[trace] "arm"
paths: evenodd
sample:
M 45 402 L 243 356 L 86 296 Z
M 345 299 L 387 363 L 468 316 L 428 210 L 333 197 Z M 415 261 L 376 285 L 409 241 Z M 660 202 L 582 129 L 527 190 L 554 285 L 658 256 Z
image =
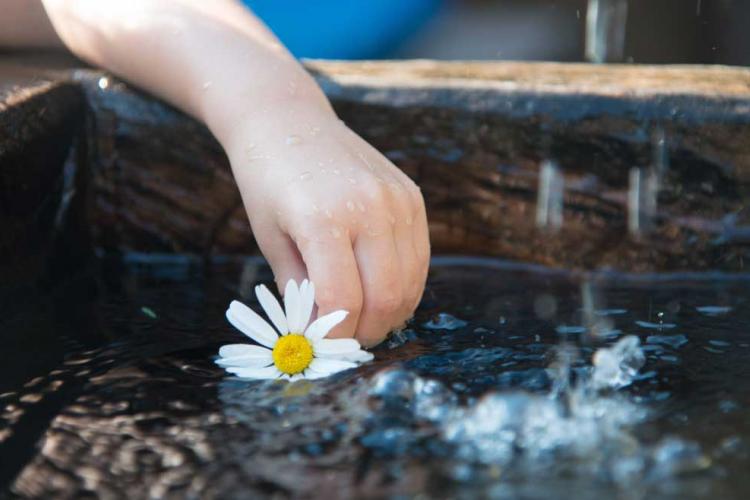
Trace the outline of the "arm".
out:
M 429 245 L 424 204 L 418 188 L 397 168 L 339 121 L 324 95 L 302 67 L 255 17 L 234 0 L 41 0 L 57 36 L 78 57 L 105 68 L 160 97 L 205 123 L 226 150 L 258 244 L 270 263 L 280 288 L 290 278 L 309 278 L 316 284 L 320 314 L 341 308 L 351 311 L 347 320 L 334 332 L 334 336 L 355 336 L 366 345 L 373 345 L 412 314 L 422 294 L 429 261 Z M 0 0 L 15 7 L 31 0 Z

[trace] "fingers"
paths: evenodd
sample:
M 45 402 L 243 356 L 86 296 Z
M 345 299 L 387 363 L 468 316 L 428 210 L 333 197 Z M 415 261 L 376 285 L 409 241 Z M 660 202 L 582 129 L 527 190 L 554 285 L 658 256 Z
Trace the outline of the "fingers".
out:
M 298 240 L 298 246 L 310 279 L 315 285 L 318 310 L 318 318 L 331 312 L 342 309 L 350 312 L 345 320 L 334 328 L 327 338 L 353 337 L 358 323 L 362 306 L 362 286 L 350 239 L 347 234 L 341 234 L 340 229 L 334 227 L 333 232 L 315 237 Z
M 393 237 L 398 259 L 400 266 L 400 272 L 402 300 L 398 313 L 397 323 L 393 327 L 401 326 L 412 315 L 417 298 L 421 293 L 424 283 L 420 276 L 420 265 L 416 250 L 415 235 L 415 208 L 405 186 L 399 184 L 397 189 L 393 189 L 392 202 L 398 214 L 393 225 Z
M 390 330 L 403 321 L 403 296 L 402 267 L 394 239 L 392 228 L 388 220 L 378 226 L 371 227 L 370 231 L 360 234 L 356 239 L 354 249 L 363 290 L 363 308 L 355 337 L 365 346 L 372 346 L 382 340 Z
M 292 278 L 299 283 L 308 276 L 305 265 L 296 245 L 289 235 L 284 234 L 279 228 L 272 228 L 264 231 L 256 231 L 255 236 L 259 246 L 264 256 L 269 263 L 271 267 L 278 290 L 284 290 L 287 282 Z

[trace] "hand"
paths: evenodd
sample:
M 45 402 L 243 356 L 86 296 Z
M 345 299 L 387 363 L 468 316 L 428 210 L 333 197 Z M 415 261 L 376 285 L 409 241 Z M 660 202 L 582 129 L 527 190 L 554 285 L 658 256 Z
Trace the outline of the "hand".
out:
M 257 242 L 272 268 L 280 291 L 288 279 L 308 278 L 316 285 L 318 315 L 345 308 L 350 316 L 330 335 L 334 337 L 356 337 L 365 347 L 377 344 L 393 329 L 402 325 L 412 314 L 421 299 L 428 269 L 430 251 L 425 206 L 420 190 L 406 175 L 336 118 L 331 111 L 322 107 L 310 111 L 273 113 L 273 118 L 265 123 L 257 116 L 233 137 L 253 137 L 253 140 L 234 140 L 227 149 Z

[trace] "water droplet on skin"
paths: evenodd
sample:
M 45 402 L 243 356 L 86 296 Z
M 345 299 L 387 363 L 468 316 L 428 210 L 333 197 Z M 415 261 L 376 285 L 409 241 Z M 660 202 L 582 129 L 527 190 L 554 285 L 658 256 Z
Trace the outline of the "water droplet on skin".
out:
M 357 204 L 357 208 L 358 208 L 360 212 L 364 213 L 366 211 L 365 207 L 363 203 L 358 201 Z
M 304 172 L 300 175 L 300 180 L 308 180 L 312 178 L 312 174 L 308 171 Z
M 340 238 L 342 235 L 342 234 L 341 230 L 337 227 L 333 227 L 330 231 L 331 235 L 336 239 Z
M 364 155 L 360 152 L 357 152 L 358 156 L 368 168 L 368 169 L 373 170 L 374 170 L 374 167 L 373 166 Z
M 291 135 L 287 137 L 285 141 L 287 145 L 296 145 L 302 142 L 302 138 L 297 135 Z
M 382 234 L 382 231 L 379 230 L 374 228 L 369 228 L 368 231 L 367 230 L 369 236 L 378 236 Z
M 358 183 L 357 182 L 356 179 L 349 177 L 351 178 L 347 178 L 348 182 L 353 185 Z
M 205 91 L 209 89 L 212 85 L 212 82 L 210 81 L 208 81 L 204 83 L 203 82 L 202 89 Z
M 310 128 L 310 133 L 314 138 L 320 131 L 320 127 L 314 126 Z
M 407 225 L 411 226 L 413 223 L 413 219 L 410 215 L 409 217 L 407 217 L 405 221 Z
M 333 216 L 330 210 L 328 209 L 327 208 L 324 212 L 326 217 L 329 219 L 332 219 L 333 217 Z
M 354 212 L 355 208 L 355 206 L 353 202 L 351 201 L 347 201 L 346 204 L 347 209 L 351 212 Z
M 396 193 L 400 191 L 401 189 L 401 185 L 397 183 L 393 182 L 389 184 L 389 188 L 394 192 Z

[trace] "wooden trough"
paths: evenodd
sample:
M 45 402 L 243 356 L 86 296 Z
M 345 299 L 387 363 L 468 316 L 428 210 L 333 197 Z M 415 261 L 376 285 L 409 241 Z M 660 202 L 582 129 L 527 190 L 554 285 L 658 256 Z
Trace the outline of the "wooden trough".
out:
M 404 62 L 310 62 L 306 64 L 331 99 L 342 120 L 391 159 L 421 186 L 426 200 L 434 252 L 484 255 L 574 269 L 611 268 L 628 272 L 707 270 L 742 271 L 750 242 L 747 202 L 750 185 L 750 70 L 726 67 L 497 63 L 408 61 Z M 225 155 L 205 127 L 174 109 L 100 71 L 27 55 L 5 57 L 0 67 L 0 288 L 6 292 L 50 273 L 51 256 L 82 256 L 95 247 L 106 251 L 184 252 L 205 255 L 257 252 Z M 653 136 L 662 133 L 670 161 L 659 182 L 657 211 L 649 230 L 636 235 L 628 232 L 629 171 L 652 164 Z M 536 225 L 540 164 L 548 158 L 557 162 L 564 178 L 562 225 L 554 232 Z

